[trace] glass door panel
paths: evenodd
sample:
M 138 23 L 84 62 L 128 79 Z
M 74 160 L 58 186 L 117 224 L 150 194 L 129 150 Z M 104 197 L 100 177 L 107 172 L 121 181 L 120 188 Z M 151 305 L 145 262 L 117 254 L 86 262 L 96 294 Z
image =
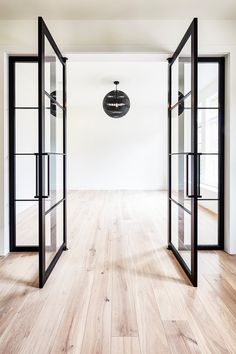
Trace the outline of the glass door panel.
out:
M 219 136 L 219 114 L 218 109 L 200 109 L 199 107 L 198 112 L 198 151 L 199 153 L 218 154 Z
M 15 144 L 16 152 L 21 153 L 37 153 L 38 149 L 38 109 L 16 109 L 15 116 Z
M 15 186 L 15 190 L 16 200 L 32 200 L 35 198 L 36 194 L 36 159 L 35 155 L 21 155 L 21 154 L 15 156 L 15 179 L 16 177 Z
M 185 101 L 183 101 L 181 105 L 182 106 L 177 106 L 172 110 L 171 123 L 172 124 L 171 137 L 172 153 L 186 153 L 191 151 L 191 109 L 184 109 Z
M 45 166 L 45 175 L 46 179 L 48 176 L 48 179 L 45 184 L 49 183 L 48 198 L 45 199 L 45 209 L 46 211 L 51 208 L 56 204 L 63 200 L 64 193 L 63 188 L 63 177 L 64 159 L 63 155 L 49 154 L 48 157 L 49 160 L 47 166 Z M 49 165 L 49 171 L 47 169 Z
M 199 169 L 199 157 L 197 153 L 197 19 L 194 19 L 177 49 L 172 58 L 169 59 L 169 249 L 171 249 L 194 286 L 197 286 L 197 200 L 199 192 L 199 184 L 200 180 Z
M 198 203 L 198 245 L 203 246 L 211 246 L 213 245 L 218 246 L 218 237 L 219 229 L 218 231 L 219 217 L 218 208 L 219 208 L 218 204 L 218 200 L 212 200 L 208 199 L 210 200 L 199 200 Z
M 219 64 L 216 62 L 203 62 L 199 61 L 198 70 L 198 108 L 218 108 L 219 94 L 218 96 L 219 78 Z M 201 58 L 198 59 L 201 60 Z
M 63 106 L 63 64 L 62 64 L 58 55 L 59 53 L 56 54 L 55 50 L 47 37 L 45 37 L 45 43 L 44 48 L 45 52 L 44 57 L 45 61 L 44 65 L 44 69 L 45 77 L 44 75 L 45 83 L 45 92 L 47 95 L 52 97 L 56 102 L 62 106 Z
M 38 245 L 38 204 L 37 200 L 33 201 L 16 201 L 15 208 L 16 236 L 16 247 L 22 246 L 25 247 L 29 246 L 29 245 L 37 247 Z
M 191 212 L 191 200 L 189 196 L 191 188 L 191 174 L 189 168 L 191 161 L 190 162 L 191 157 L 190 155 L 182 154 L 171 155 L 171 196 L 172 200 L 186 209 Z M 188 163 L 188 169 L 187 166 L 187 161 Z M 188 170 L 188 175 L 186 174 Z
M 172 208 L 171 217 L 172 242 L 172 243 L 190 270 L 191 270 L 191 212 L 179 206 L 173 202 L 171 202 L 171 210 Z
M 64 112 L 62 108 L 57 105 L 52 99 L 50 100 L 45 94 L 45 150 L 49 153 L 63 153 L 63 125 L 64 121 L 63 120 L 63 116 Z
M 37 73 L 38 65 L 38 58 L 35 56 L 10 56 L 9 59 L 9 163 L 9 169 L 10 211 L 9 215 L 10 235 L 10 251 L 17 252 L 17 251 L 24 252 L 38 251 L 38 200 L 36 196 L 36 162 L 38 150 L 38 98 L 37 85 L 38 77 Z
M 39 230 L 40 228 L 39 269 L 40 287 L 43 286 L 59 258 L 63 250 L 66 250 L 66 195 L 65 172 L 66 165 L 65 136 L 66 102 L 65 104 L 65 61 L 42 18 L 39 18 L 39 123 L 40 127 L 39 138 L 39 185 L 38 189 L 39 193 Z
M 177 104 L 180 98 L 184 97 L 190 94 L 191 90 L 191 37 L 189 37 L 182 48 L 181 51 L 175 60 L 172 65 L 172 76 L 171 99 L 171 106 Z
M 46 241 L 45 248 L 45 271 L 49 268 L 51 263 L 59 250 L 64 241 L 63 236 L 63 203 L 62 203 L 57 206 L 57 207 L 46 213 L 45 222 L 45 243 Z
M 38 80 L 38 75 L 37 68 L 38 70 L 37 61 L 37 57 L 31 57 L 22 57 L 16 58 L 15 65 L 15 106 L 18 108 L 24 108 L 28 109 L 33 107 L 38 109 L 38 90 L 37 92 L 38 84 L 37 86 Z
M 224 58 L 204 57 L 198 59 L 198 119 L 198 148 L 200 175 L 199 186 L 200 198 L 198 198 L 198 227 L 199 231 L 198 236 L 198 244 L 200 249 L 223 249 L 224 245 L 224 150 Z

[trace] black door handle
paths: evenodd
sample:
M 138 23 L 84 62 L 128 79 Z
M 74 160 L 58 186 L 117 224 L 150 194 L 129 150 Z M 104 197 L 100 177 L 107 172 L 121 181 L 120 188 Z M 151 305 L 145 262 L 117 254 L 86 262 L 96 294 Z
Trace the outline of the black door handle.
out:
M 197 198 L 202 198 L 202 196 L 200 190 L 200 183 L 201 167 L 200 161 L 201 153 L 198 153 L 197 156 Z
M 46 195 L 42 195 L 42 198 L 48 198 L 50 195 L 50 155 L 47 153 L 43 153 L 42 156 L 47 156 L 47 193 Z M 34 197 L 35 198 L 39 198 L 39 155 L 40 154 L 36 153 L 35 154 L 36 160 L 35 158 L 36 164 L 36 193 Z
M 189 156 L 193 156 L 195 154 L 191 153 L 187 153 L 186 156 L 186 196 L 189 198 L 193 198 L 194 196 L 193 194 L 189 194 Z M 197 196 L 195 197 L 200 198 L 202 198 L 202 196 L 200 192 L 200 176 L 201 172 L 200 167 L 200 159 L 201 153 L 198 153 L 197 156 Z M 192 183 L 191 184 L 192 186 Z
M 36 192 L 34 198 L 39 198 L 39 178 L 38 173 L 39 169 L 38 167 L 39 161 L 38 156 L 39 158 L 39 154 L 37 153 L 35 153 L 35 159 L 36 167 L 35 169 L 36 173 L 35 178 L 36 176 L 35 184 Z

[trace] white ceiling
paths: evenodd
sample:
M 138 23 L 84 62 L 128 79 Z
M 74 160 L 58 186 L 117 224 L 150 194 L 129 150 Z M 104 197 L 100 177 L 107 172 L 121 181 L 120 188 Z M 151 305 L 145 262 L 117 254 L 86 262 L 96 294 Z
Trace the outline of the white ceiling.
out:
M 131 19 L 135 20 L 140 19 L 151 19 L 164 20 L 168 19 L 185 20 L 190 19 L 194 17 L 198 17 L 202 19 L 236 19 L 236 0 L 0 0 L 0 19 L 34 19 L 40 15 L 48 19 L 73 19 L 86 20 L 91 19 L 95 20 L 110 19 Z

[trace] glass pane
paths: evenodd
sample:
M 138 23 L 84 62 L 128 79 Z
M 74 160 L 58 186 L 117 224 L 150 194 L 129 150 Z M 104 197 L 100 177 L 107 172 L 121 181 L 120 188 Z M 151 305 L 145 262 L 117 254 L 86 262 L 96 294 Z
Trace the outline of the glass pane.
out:
M 63 105 L 63 66 L 52 47 L 46 37 L 45 38 L 45 91 L 56 99 L 56 101 L 62 105 Z
M 38 246 L 38 202 L 16 202 L 15 207 L 16 205 L 16 246 Z
M 172 153 L 189 152 L 191 152 L 191 109 L 183 109 L 183 106 L 180 105 L 175 107 L 172 111 L 171 115 L 172 119 L 171 136 L 171 143 Z
M 15 110 L 15 125 L 16 133 L 15 131 L 16 137 L 16 153 L 34 153 L 38 152 L 38 110 L 27 110 L 21 109 L 23 110 Z
M 19 155 L 15 156 L 15 167 L 16 175 L 15 179 L 16 183 L 16 199 L 33 199 L 36 193 L 36 182 L 35 184 L 36 176 L 36 157 L 34 156 L 28 155 L 24 156 Z
M 51 155 L 49 156 L 50 162 L 49 183 L 50 188 L 49 189 L 49 198 L 45 199 L 46 207 L 46 211 L 50 208 L 63 198 L 63 156 L 61 155 Z
M 38 66 L 37 62 L 33 63 L 25 62 L 27 63 L 15 63 L 15 103 L 16 107 L 38 107 Z
M 186 166 L 186 162 L 187 156 L 183 154 L 178 154 L 180 155 L 172 155 L 171 158 L 171 188 L 172 186 L 171 194 L 171 198 L 173 199 L 182 205 L 191 212 L 191 201 L 187 196 L 187 191 L 186 187 L 187 183 Z M 188 192 L 190 196 L 191 192 L 191 184 L 190 186 L 191 176 L 190 174 L 191 170 L 191 156 L 188 157 L 189 161 L 189 192 Z
M 51 101 L 51 105 L 50 103 L 50 99 L 49 98 L 45 96 L 45 152 L 53 152 L 62 153 L 63 151 L 63 110 Z
M 200 158 L 200 193 L 203 199 L 204 198 L 213 199 L 217 199 L 218 197 L 218 155 L 201 155 Z
M 218 122 L 219 124 L 218 117 L 218 109 L 205 109 L 203 110 L 199 109 L 198 112 L 198 152 L 207 153 L 218 153 Z
M 198 204 L 198 244 L 203 245 L 217 245 L 218 243 L 218 201 L 200 201 L 199 199 Z
M 173 244 L 185 262 L 191 271 L 191 215 L 185 211 L 182 207 L 177 206 L 173 201 L 171 204 L 172 207 L 171 212 L 171 222 L 172 242 Z
M 63 243 L 63 203 L 61 203 L 45 216 L 45 269 L 47 269 L 57 252 Z
M 191 38 L 189 38 L 182 50 L 180 54 L 177 58 L 173 64 L 171 68 L 172 78 L 172 89 L 171 87 L 172 100 L 171 104 L 172 106 L 176 103 L 177 103 L 180 98 L 191 92 Z
M 199 63 L 198 66 L 198 107 L 218 107 L 218 63 Z

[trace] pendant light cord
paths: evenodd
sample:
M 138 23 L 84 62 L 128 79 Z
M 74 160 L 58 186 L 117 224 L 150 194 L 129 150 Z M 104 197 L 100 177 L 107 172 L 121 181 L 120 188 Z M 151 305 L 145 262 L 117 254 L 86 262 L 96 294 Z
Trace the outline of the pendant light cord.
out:
M 117 86 L 119 83 L 119 81 L 114 81 L 114 83 L 116 86 L 116 101 L 117 99 Z

